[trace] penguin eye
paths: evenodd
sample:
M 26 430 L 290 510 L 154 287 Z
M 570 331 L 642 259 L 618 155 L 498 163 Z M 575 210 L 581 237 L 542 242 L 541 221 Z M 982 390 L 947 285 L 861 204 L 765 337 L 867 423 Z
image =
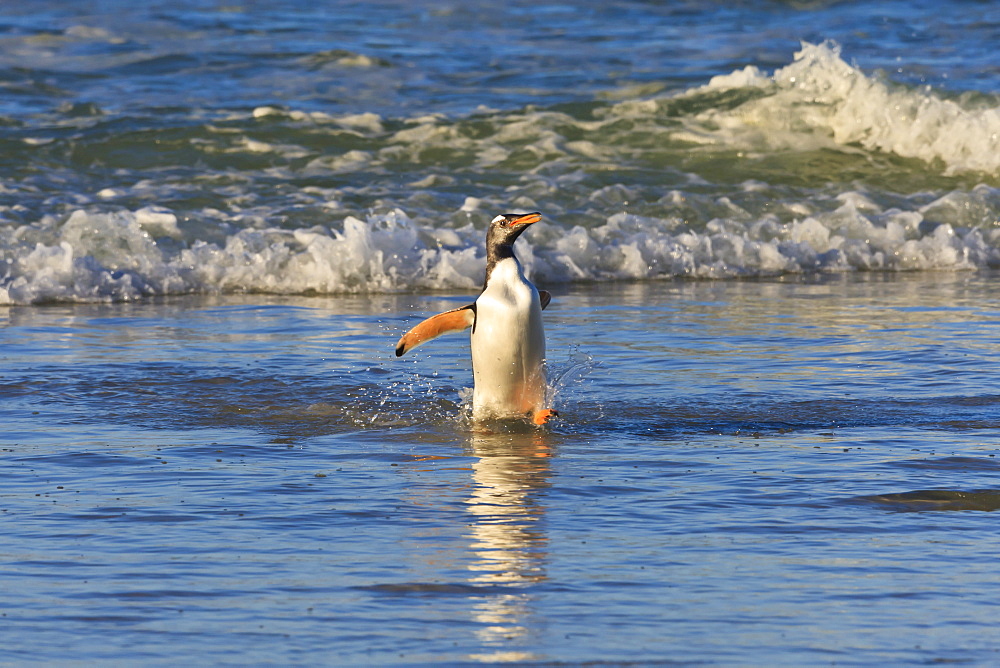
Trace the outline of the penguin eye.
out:
M 508 224 L 506 218 L 502 215 L 497 215 L 491 222 L 491 224 L 500 224 L 501 226 L 505 226 Z

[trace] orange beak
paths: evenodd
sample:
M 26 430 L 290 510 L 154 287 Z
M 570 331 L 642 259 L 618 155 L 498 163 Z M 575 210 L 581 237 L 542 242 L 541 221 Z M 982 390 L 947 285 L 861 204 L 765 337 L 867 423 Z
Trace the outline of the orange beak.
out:
M 520 216 L 511 222 L 511 226 L 527 225 L 535 223 L 541 220 L 541 213 L 536 212 L 525 214 Z

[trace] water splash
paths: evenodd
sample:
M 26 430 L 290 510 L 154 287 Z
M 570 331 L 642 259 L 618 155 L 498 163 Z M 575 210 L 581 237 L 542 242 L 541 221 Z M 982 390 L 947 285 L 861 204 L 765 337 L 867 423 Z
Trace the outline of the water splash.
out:
M 601 363 L 590 354 L 581 350 L 579 345 L 571 345 L 564 360 L 548 361 L 548 386 L 547 399 L 550 406 L 554 406 L 559 410 L 563 420 L 571 419 L 578 413 L 576 404 L 588 395 L 588 381 L 591 374 L 603 368 Z M 603 416 L 603 406 L 599 403 L 587 402 L 587 421 L 600 421 Z

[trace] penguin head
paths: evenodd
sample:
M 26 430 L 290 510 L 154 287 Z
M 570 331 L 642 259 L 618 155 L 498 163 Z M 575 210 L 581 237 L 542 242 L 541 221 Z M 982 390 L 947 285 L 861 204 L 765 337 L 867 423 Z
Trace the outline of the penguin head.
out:
M 512 245 L 521 233 L 530 225 L 541 220 L 541 214 L 537 212 L 525 214 L 502 214 L 497 216 L 491 221 L 487 233 L 487 248 Z

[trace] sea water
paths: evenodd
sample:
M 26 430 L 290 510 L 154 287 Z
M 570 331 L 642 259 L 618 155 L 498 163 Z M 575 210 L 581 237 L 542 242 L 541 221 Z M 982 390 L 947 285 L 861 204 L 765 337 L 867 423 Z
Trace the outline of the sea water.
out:
M 993 62 L 1000 17 L 990 3 L 769 4 L 527 3 L 213 3 L 38 3 L 0 9 L 0 440 L 0 665 L 222 665 L 528 662 L 782 664 L 996 663 L 998 579 L 991 566 L 997 542 L 991 511 L 1000 508 L 1000 349 L 995 342 L 1000 321 L 1000 77 Z M 545 313 L 551 398 L 561 420 L 545 430 L 515 423 L 484 430 L 469 421 L 471 377 L 467 336 L 454 334 L 395 359 L 395 339 L 422 317 L 468 303 L 482 285 L 484 225 L 498 212 L 540 210 L 544 214 L 515 247 L 532 280 L 555 296 Z

